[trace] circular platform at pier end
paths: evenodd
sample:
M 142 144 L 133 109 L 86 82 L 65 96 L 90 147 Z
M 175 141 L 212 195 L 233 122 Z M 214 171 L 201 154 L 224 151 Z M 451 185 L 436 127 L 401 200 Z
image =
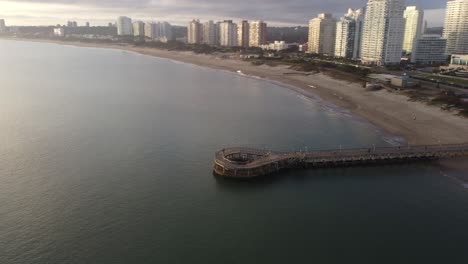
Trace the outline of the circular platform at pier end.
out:
M 285 166 L 285 162 L 289 163 L 293 160 L 297 160 L 297 154 L 273 152 L 265 150 L 249 148 L 229 148 L 216 152 L 213 168 L 214 173 L 219 176 L 237 178 L 250 178 L 264 176 L 278 171 Z
M 214 173 L 220 176 L 229 177 L 246 178 L 260 176 L 265 174 L 260 174 L 255 170 L 259 165 L 268 160 L 271 155 L 268 151 L 264 150 L 249 148 L 227 148 L 229 149 L 224 149 L 217 152 L 216 153 L 213 167 Z

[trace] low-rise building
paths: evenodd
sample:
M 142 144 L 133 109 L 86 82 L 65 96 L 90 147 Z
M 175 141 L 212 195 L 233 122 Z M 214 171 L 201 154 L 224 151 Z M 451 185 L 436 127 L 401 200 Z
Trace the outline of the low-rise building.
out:
M 407 88 L 415 86 L 415 84 L 409 76 L 403 75 L 405 76 L 396 76 L 391 78 L 391 85 L 402 88 Z
M 468 69 L 468 55 L 452 55 L 451 57 L 451 61 L 449 67 L 452 68 L 459 68 Z
M 58 28 L 54 28 L 54 36 L 60 37 L 64 37 L 65 35 L 65 28 L 63 27 L 56 27 Z
M 292 47 L 298 46 L 298 44 L 296 43 L 287 43 L 284 41 L 273 41 L 275 42 L 265 45 L 261 45 L 260 47 L 264 50 L 272 50 L 279 51 L 288 49 Z
M 242 59 L 256 59 L 260 58 L 260 55 L 258 54 L 241 54 L 238 56 Z
M 444 64 L 447 59 L 446 52 L 446 48 L 447 40 L 442 38 L 438 35 L 424 35 L 419 39 L 418 39 L 412 53 L 411 60 L 413 63 L 430 65 L 435 64 Z
M 403 88 L 413 87 L 417 85 L 418 83 L 413 79 L 409 76 L 406 75 L 400 76 L 389 74 L 370 74 L 369 73 L 368 78 L 375 82 L 398 87 Z
M 308 43 L 304 44 L 299 45 L 299 51 L 302 52 L 307 53 L 308 51 Z

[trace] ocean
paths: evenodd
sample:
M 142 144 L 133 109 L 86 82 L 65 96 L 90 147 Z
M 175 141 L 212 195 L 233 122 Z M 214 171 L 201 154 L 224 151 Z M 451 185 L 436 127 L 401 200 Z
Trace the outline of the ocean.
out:
M 237 181 L 212 176 L 212 166 L 215 150 L 233 146 L 246 146 L 276 150 L 287 150 L 385 146 L 401 141 L 349 113 L 317 98 L 306 97 L 275 82 L 118 50 L 64 46 L 53 44 L 0 40 L 0 264 L 25 263 L 113 263 L 395 263 L 468 263 L 468 177 L 466 171 L 445 168 L 433 163 L 372 167 L 287 171 L 266 178 L 250 181 Z

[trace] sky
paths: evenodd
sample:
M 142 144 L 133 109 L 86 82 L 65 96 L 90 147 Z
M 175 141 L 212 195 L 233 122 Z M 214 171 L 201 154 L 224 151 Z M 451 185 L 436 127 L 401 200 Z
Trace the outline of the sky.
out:
M 366 5 L 368 0 L 238 0 L 0 0 L 0 17 L 6 20 L 7 25 L 49 25 L 64 24 L 70 19 L 82 24 L 88 21 L 93 25 L 106 25 L 110 22 L 114 22 L 118 16 L 125 15 L 135 20 L 152 21 L 167 21 L 176 25 L 186 25 L 191 19 L 210 20 L 221 20 L 228 19 L 239 20 L 243 19 L 252 20 L 263 20 L 274 26 L 285 26 L 306 25 L 309 20 L 320 13 L 331 13 L 338 17 L 345 13 L 348 8 L 359 8 Z M 407 5 L 417 5 L 426 11 L 425 17 L 428 21 L 429 26 L 442 26 L 445 14 L 446 0 L 407 0 Z

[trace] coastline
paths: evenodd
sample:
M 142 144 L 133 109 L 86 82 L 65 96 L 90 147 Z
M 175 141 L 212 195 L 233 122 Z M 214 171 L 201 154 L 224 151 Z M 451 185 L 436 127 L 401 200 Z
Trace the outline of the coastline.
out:
M 307 76 L 299 74 L 284 74 L 288 73 L 300 73 L 290 69 L 286 65 L 272 66 L 263 65 L 257 66 L 239 59 L 225 58 L 220 55 L 195 54 L 189 51 L 170 51 L 151 48 L 136 47 L 127 45 L 85 43 L 77 42 L 67 42 L 48 40 L 21 39 L 7 38 L 8 40 L 51 43 L 71 46 L 112 49 L 132 52 L 215 69 L 233 72 L 241 71 L 245 76 L 253 76 L 276 82 L 306 97 L 318 97 L 325 101 L 348 111 L 352 114 L 369 122 L 389 135 L 403 138 L 410 144 L 451 144 L 468 142 L 468 120 L 434 106 L 430 106 L 420 102 L 410 102 L 406 96 L 385 90 L 375 91 L 365 91 L 360 84 L 336 79 L 320 73 Z

